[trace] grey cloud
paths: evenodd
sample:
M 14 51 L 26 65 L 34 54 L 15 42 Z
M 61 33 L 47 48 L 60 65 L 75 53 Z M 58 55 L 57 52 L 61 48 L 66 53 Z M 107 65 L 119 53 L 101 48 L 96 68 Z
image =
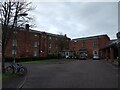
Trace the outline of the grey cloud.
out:
M 116 38 L 118 13 L 117 12 L 117 1 L 116 3 L 114 2 L 86 2 L 83 3 L 79 2 L 75 2 L 51 3 L 37 3 L 39 2 L 35 3 L 37 6 L 36 10 L 32 13 L 35 15 L 36 19 L 37 28 L 40 30 L 43 29 L 46 31 L 53 33 L 57 33 L 61 32 L 65 34 L 65 33 L 71 38 L 82 37 L 94 35 L 103 34 L 107 34 L 112 38 Z

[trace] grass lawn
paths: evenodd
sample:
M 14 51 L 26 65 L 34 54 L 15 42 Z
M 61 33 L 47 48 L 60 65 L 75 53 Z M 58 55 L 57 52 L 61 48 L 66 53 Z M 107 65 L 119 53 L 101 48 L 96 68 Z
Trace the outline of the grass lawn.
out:
M 6 80 L 14 78 L 17 78 L 19 76 L 15 74 L 3 73 L 5 74 L 0 74 L 0 80 Z
M 69 60 L 64 60 L 56 59 L 54 60 L 46 60 L 34 61 L 21 62 L 21 64 L 61 64 L 67 62 Z

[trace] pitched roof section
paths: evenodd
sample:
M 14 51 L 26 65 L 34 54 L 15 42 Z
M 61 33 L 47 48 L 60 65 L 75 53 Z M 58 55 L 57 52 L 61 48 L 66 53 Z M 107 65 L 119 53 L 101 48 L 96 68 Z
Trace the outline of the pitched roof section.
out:
M 43 33 L 49 36 L 52 36 L 62 38 L 66 38 L 71 39 L 69 38 L 64 35 L 54 34 L 46 32 L 39 31 L 30 29 L 30 32 L 41 34 L 43 34 Z
M 120 40 L 118 39 L 113 39 L 115 40 L 110 40 L 108 44 L 107 43 L 104 47 L 100 48 L 103 49 L 110 47 L 114 45 L 118 45 L 120 42 Z
M 45 33 L 49 36 L 59 37 L 64 38 L 62 37 L 66 38 L 64 37 L 69 38 L 64 35 L 55 34 L 49 33 Z
M 29 32 L 41 34 L 43 33 L 40 31 L 29 29 Z
M 105 34 L 101 35 L 93 36 L 81 38 L 71 39 L 74 40 L 79 40 L 92 39 L 97 38 L 105 36 L 109 37 L 106 35 L 108 34 Z

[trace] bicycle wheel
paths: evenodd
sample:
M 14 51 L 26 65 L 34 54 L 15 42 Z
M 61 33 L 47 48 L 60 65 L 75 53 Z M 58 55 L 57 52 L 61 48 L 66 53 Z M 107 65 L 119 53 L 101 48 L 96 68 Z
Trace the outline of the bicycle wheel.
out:
M 27 73 L 27 69 L 24 67 L 20 67 L 17 72 L 18 75 L 21 76 L 25 75 Z
M 6 73 L 13 74 L 14 72 L 14 68 L 11 66 L 7 66 L 9 67 L 6 67 L 5 71 Z

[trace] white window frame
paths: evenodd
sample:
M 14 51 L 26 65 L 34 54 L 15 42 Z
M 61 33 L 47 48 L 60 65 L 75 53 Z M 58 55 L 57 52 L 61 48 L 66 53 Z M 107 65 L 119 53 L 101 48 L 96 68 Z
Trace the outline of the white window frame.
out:
M 38 42 L 36 42 L 38 41 L 34 42 L 34 47 L 38 47 Z
M 37 51 L 34 51 L 34 56 L 37 56 Z
M 12 46 L 17 46 L 17 40 L 15 39 L 13 39 Z
M 51 48 L 52 44 L 51 46 L 51 42 L 49 45 L 49 48 Z
M 12 50 L 12 55 L 16 55 L 17 53 L 17 51 L 16 50 Z
M 97 45 L 97 41 L 94 41 L 93 43 L 93 47 L 96 47 Z

